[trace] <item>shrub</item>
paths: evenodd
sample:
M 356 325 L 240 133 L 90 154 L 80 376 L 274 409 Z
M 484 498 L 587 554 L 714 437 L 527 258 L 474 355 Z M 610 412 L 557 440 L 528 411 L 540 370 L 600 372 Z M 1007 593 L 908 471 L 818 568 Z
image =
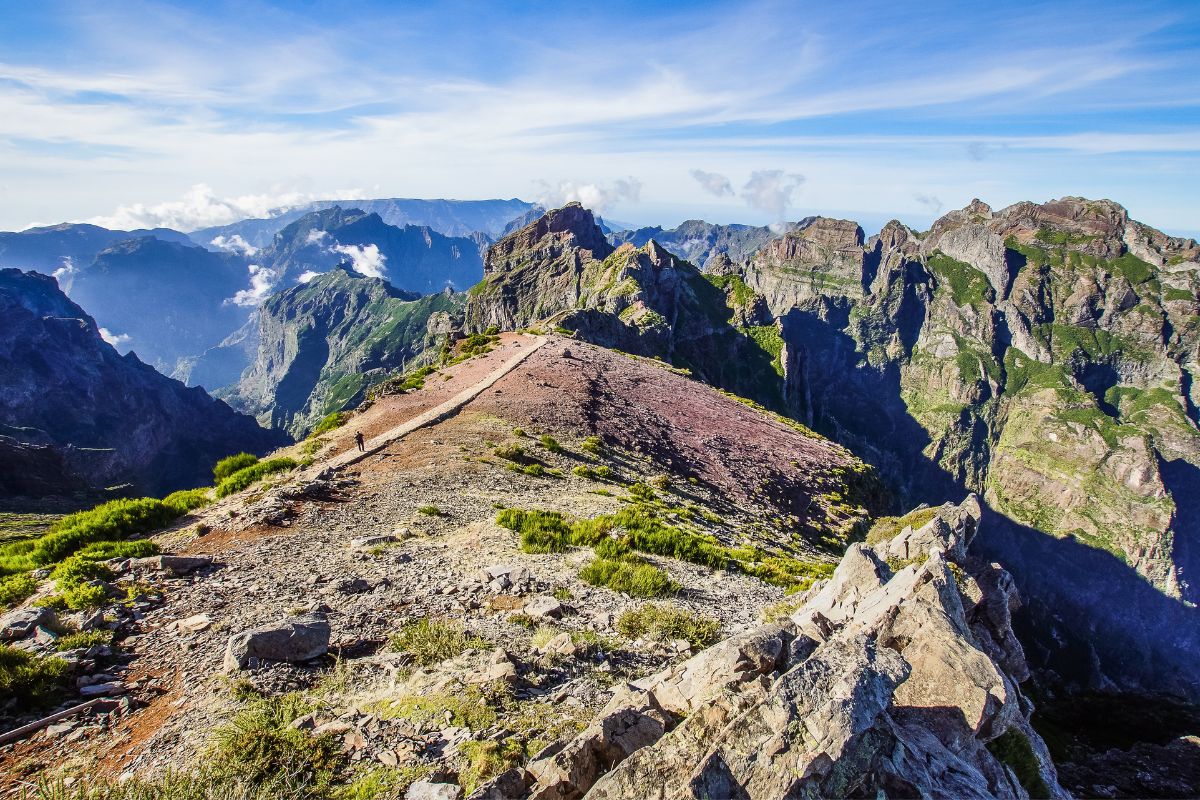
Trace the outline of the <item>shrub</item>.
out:
M 20 707 L 42 706 L 54 700 L 63 686 L 70 669 L 66 662 L 59 658 L 34 656 L 19 649 L 0 644 L 0 707 L 11 699 L 16 700 Z
M 597 436 L 590 436 L 585 438 L 581 444 L 581 449 L 585 452 L 595 455 L 597 455 L 601 452 L 602 446 L 602 440 Z
M 37 583 L 30 574 L 19 574 L 0 579 L 0 608 L 8 608 L 21 602 L 33 594 L 37 588 Z
M 721 623 L 714 618 L 698 615 L 689 611 L 666 605 L 649 604 L 641 608 L 627 611 L 620 615 L 616 623 L 616 631 L 631 639 L 643 638 L 658 641 L 681 639 L 687 640 L 694 649 L 700 649 L 717 641 Z
M 441 510 L 435 505 L 430 504 L 422 506 L 418 509 L 418 512 L 423 515 L 437 517 L 442 515 Z
M 57 640 L 55 646 L 58 651 L 62 651 L 80 648 L 88 648 L 94 646 L 110 644 L 112 637 L 112 632 L 105 630 L 93 630 L 89 631 L 81 631 L 64 636 Z
M 162 528 L 180 515 L 176 510 L 156 498 L 113 500 L 91 510 L 69 515 L 56 522 L 48 533 L 36 542 L 29 554 L 30 560 L 36 565 L 48 565 L 65 558 L 84 546 L 95 542 L 116 540 Z
M 594 469 L 588 466 L 582 465 L 572 468 L 572 473 L 579 477 L 592 480 L 596 479 L 596 473 Z
M 525 432 L 522 428 L 518 427 L 512 430 L 513 435 L 519 438 L 523 437 L 527 434 Z
M 346 423 L 351 416 L 350 412 L 344 411 L 337 411 L 329 414 L 322 418 L 310 433 L 308 438 L 312 438 L 337 429 Z
M 483 639 L 467 634 L 459 624 L 449 621 L 424 617 L 406 623 L 391 639 L 391 645 L 395 650 L 409 653 L 418 664 L 428 666 L 458 655 L 470 648 L 482 648 L 488 645 Z
M 242 490 L 270 475 L 296 468 L 298 464 L 295 460 L 287 457 L 283 457 L 262 461 L 233 473 L 218 484 L 216 491 L 216 497 L 222 498 Z
M 671 581 L 666 573 L 650 564 L 634 562 L 629 560 L 615 561 L 596 557 L 592 562 L 584 566 L 580 573 L 580 578 L 591 585 L 602 586 L 637 597 L 661 597 L 678 591 L 678 585 Z
M 525 553 L 537 553 L 564 552 L 571 544 L 571 528 L 562 514 L 538 510 L 528 511 L 512 508 L 501 510 L 496 519 L 497 524 L 518 533 L 520 537 L 520 547 Z
M 213 467 L 214 482 L 218 484 L 232 474 L 259 462 L 258 457 L 250 453 L 242 452 L 235 455 L 229 456 L 218 461 Z
M 90 544 L 78 551 L 77 555 L 82 558 L 97 561 L 101 561 L 116 558 L 141 558 L 156 555 L 162 550 L 154 541 L 146 539 L 121 541 L 103 541 Z
M 1019 730 L 1012 728 L 986 744 L 987 749 L 1000 761 L 1012 769 L 1018 781 L 1032 798 L 1045 798 L 1050 796 L 1050 791 L 1041 776 L 1037 759 L 1028 738 Z
M 597 477 L 603 480 L 615 480 L 615 472 L 609 465 L 601 465 L 595 468 L 595 473 Z
M 537 477 L 540 477 L 547 473 L 542 464 L 534 463 L 524 467 L 521 471 L 525 474 Z
M 497 714 L 480 688 L 476 686 L 469 686 L 456 693 L 433 693 L 405 696 L 393 701 L 380 712 L 384 718 L 401 718 L 410 720 L 421 725 L 432 725 L 443 726 L 449 723 L 456 726 L 465 727 L 474 732 L 492 727 L 497 721 Z
M 87 559 L 77 554 L 66 559 L 56 566 L 51 573 L 50 578 L 56 581 L 57 587 L 60 591 L 77 586 L 89 580 L 109 580 L 113 577 L 113 573 L 107 566 Z
M 539 440 L 541 445 L 550 452 L 555 453 L 561 453 L 563 449 L 560 443 L 553 437 L 547 434 L 541 436 Z
M 311 704 L 296 694 L 254 701 L 237 713 L 229 723 L 215 732 L 209 758 L 212 770 L 219 779 L 247 782 L 256 787 L 260 796 L 293 797 L 319 797 L 327 791 L 343 761 L 341 742 L 331 735 L 312 736 L 309 732 L 292 728 L 291 722 L 313 710 Z
M 465 794 L 469 795 L 481 784 L 507 770 L 520 764 L 525 754 L 520 744 L 512 741 L 506 741 L 502 744 L 490 740 L 486 741 L 467 741 L 460 748 L 460 752 L 467 765 L 459 772 L 459 782 Z
M 189 490 L 182 490 L 171 493 L 163 499 L 163 503 L 175 510 L 180 517 L 192 510 L 206 506 L 212 502 L 209 496 L 209 488 L 198 488 Z
M 784 556 L 763 557 L 758 563 L 742 564 L 741 568 L 745 573 L 771 584 L 793 591 L 808 589 L 815 580 L 830 577 L 837 565 L 824 562 L 807 562 Z
M 50 607 L 61 607 L 72 610 L 94 609 L 100 607 L 108 597 L 108 593 L 103 586 L 88 583 L 84 583 L 70 588 L 60 593 L 57 597 L 48 598 Z
M 514 444 L 496 447 L 493 452 L 496 457 L 509 461 L 516 464 L 523 464 L 530 463 L 531 459 L 522 447 Z
M 631 554 L 631 549 L 628 544 L 621 540 L 609 537 L 607 537 L 595 545 L 594 550 L 596 555 L 601 558 L 612 560 L 619 560 L 627 557 Z
M 636 499 L 647 502 L 655 499 L 657 495 L 652 487 L 646 484 L 638 482 L 633 484 L 629 488 L 630 494 Z
M 658 475 L 651 479 L 651 484 L 656 488 L 662 491 L 668 491 L 671 487 L 671 482 L 668 475 L 662 474 L 664 475 Z

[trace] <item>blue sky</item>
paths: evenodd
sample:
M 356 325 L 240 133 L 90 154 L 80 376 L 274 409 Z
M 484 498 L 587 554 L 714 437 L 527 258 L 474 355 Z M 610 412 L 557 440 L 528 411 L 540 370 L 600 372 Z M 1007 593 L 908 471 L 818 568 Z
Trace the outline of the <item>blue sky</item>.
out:
M 1118 200 L 1137 218 L 1173 233 L 1200 234 L 1200 26 L 1197 0 L 1129 3 L 783 3 L 386 3 L 380 2 L 30 3 L 0 0 L 0 230 L 65 220 L 93 220 L 116 226 L 161 224 L 196 228 L 315 197 L 518 197 L 552 203 L 579 198 L 616 220 L 670 225 L 688 217 L 761 223 L 819 213 L 857 218 L 871 231 L 893 216 L 917 227 L 977 196 L 995 206 L 1072 194 Z

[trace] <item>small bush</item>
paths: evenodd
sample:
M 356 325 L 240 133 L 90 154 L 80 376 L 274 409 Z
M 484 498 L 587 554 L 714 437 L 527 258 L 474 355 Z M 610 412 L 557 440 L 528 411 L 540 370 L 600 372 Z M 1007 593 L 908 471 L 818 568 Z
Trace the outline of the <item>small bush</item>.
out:
M 518 428 L 514 428 L 512 432 L 515 437 L 521 438 L 526 436 L 526 432 L 521 428 L 517 427 Z
M 520 445 L 506 445 L 497 447 L 493 450 L 493 454 L 497 457 L 513 463 L 522 465 L 532 462 L 526 451 Z
M 86 610 L 98 608 L 108 599 L 108 593 L 103 586 L 92 584 L 81 584 L 63 591 L 58 597 L 65 608 L 72 610 Z
M 987 749 L 1000 761 L 1012 769 L 1019 782 L 1031 798 L 1046 798 L 1050 796 L 1050 791 L 1040 774 L 1038 762 L 1028 738 L 1020 731 L 1011 727 L 1008 731 L 986 744 Z
M 0 706 L 15 698 L 20 707 L 39 707 L 53 701 L 63 687 L 70 669 L 65 661 L 52 657 L 48 658 L 35 656 L 15 648 L 0 644 Z
M 351 416 L 350 412 L 344 411 L 337 411 L 329 414 L 322 418 L 310 433 L 308 438 L 312 438 L 337 429 L 346 423 Z
M 234 716 L 230 723 L 215 732 L 209 758 L 210 766 L 219 778 L 247 782 L 259 790 L 259 796 L 310 797 L 323 795 L 332 783 L 343 761 L 341 742 L 331 735 L 313 736 L 308 732 L 291 727 L 292 721 L 314 710 L 310 703 L 297 695 L 283 695 L 278 697 L 253 701 Z
M 547 473 L 542 464 L 534 463 L 524 467 L 521 471 L 525 474 L 537 477 L 540 477 Z
M 595 468 L 595 475 L 602 480 L 615 480 L 615 471 L 607 465 L 601 465 Z
M 214 483 L 218 484 L 232 474 L 259 462 L 258 457 L 250 453 L 242 452 L 235 455 L 229 456 L 218 461 L 213 467 Z
M 602 586 L 637 597 L 660 597 L 675 593 L 680 587 L 671 580 L 665 572 L 648 563 L 640 563 L 627 560 L 615 561 L 602 558 L 596 558 L 581 570 L 579 577 L 591 585 Z
M 511 508 L 502 510 L 497 516 L 496 524 L 519 533 L 520 539 L 520 546 L 523 551 L 529 553 L 540 553 L 563 552 L 571 545 L 571 528 L 562 514 L 538 510 L 526 511 Z
M 156 555 L 162 550 L 154 541 L 147 539 L 126 541 L 105 541 L 92 543 L 78 551 L 77 555 L 82 558 L 97 561 L 101 561 L 116 558 L 141 558 Z
M 270 475 L 296 468 L 298 464 L 295 460 L 287 457 L 282 457 L 260 462 L 235 472 L 219 483 L 216 489 L 216 497 L 223 498 L 242 490 Z
M 581 448 L 583 451 L 593 455 L 597 455 L 601 452 L 602 446 L 602 440 L 597 436 L 590 436 L 585 438 L 581 444 Z
M 212 501 L 209 496 L 209 488 L 199 488 L 195 489 L 176 491 L 163 498 L 163 503 L 177 512 L 179 517 L 195 509 L 209 505 Z
M 628 544 L 621 540 L 609 537 L 596 544 L 594 548 L 595 553 L 598 557 L 611 560 L 618 560 L 626 558 L 631 554 L 631 549 Z
M 93 630 L 91 631 L 81 631 L 64 636 L 57 640 L 55 646 L 58 651 L 62 651 L 80 648 L 87 648 L 100 645 L 108 645 L 112 639 L 112 632 L 105 630 Z
M 460 748 L 460 752 L 467 765 L 459 772 L 459 782 L 465 794 L 470 795 L 479 785 L 522 762 L 525 754 L 522 747 L 516 742 L 506 741 L 502 744 L 490 741 L 467 741 Z
M 443 726 L 449 723 L 475 732 L 492 727 L 497 722 L 497 714 L 482 690 L 476 686 L 469 686 L 456 693 L 435 693 L 405 696 L 393 701 L 381 711 L 381 717 L 407 719 L 419 724 Z
M 563 449 L 560 443 L 553 437 L 547 434 L 541 436 L 539 440 L 543 448 L 552 453 L 561 453 Z
M 631 639 L 643 638 L 658 641 L 681 639 L 687 640 L 694 649 L 701 649 L 715 642 L 719 636 L 720 622 L 714 618 L 698 615 L 686 610 L 664 605 L 651 604 L 638 609 L 627 611 L 620 615 L 616 623 L 616 631 Z
M 577 476 L 585 479 L 594 480 L 597 476 L 595 470 L 588 466 L 580 465 L 572 468 L 572 473 Z
M 66 559 L 54 568 L 50 576 L 55 581 L 60 591 L 74 587 L 92 579 L 109 580 L 113 578 L 113 573 L 107 566 L 87 559 L 77 554 Z
M 111 500 L 91 510 L 65 516 L 54 524 L 49 532 L 35 543 L 29 553 L 30 560 L 37 565 L 48 565 L 59 561 L 92 542 L 117 540 L 161 528 L 180 516 L 175 509 L 159 500 L 151 498 Z
M 0 579 L 0 608 L 7 608 L 15 605 L 23 601 L 34 593 L 37 588 L 37 582 L 28 574 L 19 574 Z
M 653 488 L 646 484 L 638 482 L 633 484 L 629 487 L 629 491 L 632 496 L 637 499 L 646 502 L 654 500 L 657 496 Z
M 442 514 L 441 510 L 434 504 L 421 506 L 418 510 L 421 515 L 436 517 L 443 515 Z
M 482 648 L 488 645 L 483 639 L 467 634 L 458 623 L 425 617 L 407 623 L 391 638 L 391 645 L 395 650 L 409 653 L 417 663 L 426 666 L 440 662 L 458 655 L 470 648 Z
M 663 491 L 669 491 L 671 487 L 671 482 L 669 476 L 664 474 L 665 475 L 658 475 L 651 479 L 651 485 L 657 489 Z

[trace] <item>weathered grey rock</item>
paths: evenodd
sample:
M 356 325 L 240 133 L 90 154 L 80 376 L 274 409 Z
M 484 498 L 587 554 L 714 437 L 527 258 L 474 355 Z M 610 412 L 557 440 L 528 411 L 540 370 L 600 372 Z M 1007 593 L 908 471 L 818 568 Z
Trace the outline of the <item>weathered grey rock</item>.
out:
M 146 569 L 158 571 L 166 571 L 176 575 L 183 575 L 212 565 L 213 559 L 209 556 L 186 556 L 165 554 L 131 560 L 130 565 L 132 569 Z
M 481 785 L 465 800 L 520 800 L 525 797 L 526 787 L 526 774 L 524 770 L 519 768 L 514 768 L 504 772 Z
M 539 595 L 529 600 L 524 607 L 524 612 L 530 616 L 541 619 L 558 619 L 564 614 L 564 607 L 559 601 L 552 597 L 544 595 Z
M 942 508 L 922 539 L 908 529 L 896 537 L 929 550 L 895 574 L 870 547 L 853 545 L 831 578 L 787 623 L 762 627 L 721 643 L 657 675 L 618 689 L 595 724 L 558 750 L 529 764 L 532 798 L 742 798 L 907 796 L 971 798 L 1028 798 L 1013 771 L 996 759 L 985 744 L 1006 732 L 1027 738 L 1041 777 L 1054 798 L 1066 798 L 1042 741 L 1028 723 L 1029 703 L 1020 697 L 1016 676 L 1026 671 L 1018 650 L 1009 646 L 1011 585 L 995 565 L 980 566 L 980 580 L 969 579 L 967 603 L 945 556 L 945 548 L 961 553 L 977 527 L 979 506 L 972 497 L 959 506 Z
M 316 614 L 266 625 L 231 636 L 228 642 L 223 666 L 228 671 L 244 669 L 256 662 L 271 661 L 293 663 L 307 661 L 324 655 L 328 650 L 331 632 L 324 615 Z
M 457 784 L 449 783 L 439 783 L 428 781 L 417 781 L 410 785 L 405 795 L 406 800 L 459 800 L 462 795 L 461 789 Z
M 38 628 L 55 628 L 60 625 L 56 614 L 52 609 L 44 607 L 31 607 L 10 612 L 0 617 L 0 640 L 7 641 L 21 640 L 34 635 Z

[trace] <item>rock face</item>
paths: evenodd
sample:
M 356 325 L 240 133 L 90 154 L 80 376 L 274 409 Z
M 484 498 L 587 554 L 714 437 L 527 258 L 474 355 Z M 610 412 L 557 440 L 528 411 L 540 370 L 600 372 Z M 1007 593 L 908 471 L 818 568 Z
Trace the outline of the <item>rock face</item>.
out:
M 1162 664 L 1194 661 L 1200 641 L 1191 635 L 1180 650 L 1171 631 L 1197 629 L 1193 607 L 1141 596 L 1145 580 L 1163 596 L 1196 603 L 1200 570 L 1200 434 L 1196 374 L 1200 367 L 1200 246 L 1137 223 L 1115 202 L 1066 198 L 1043 204 L 1021 203 L 997 212 L 978 200 L 941 218 L 923 235 L 893 221 L 869 239 L 854 222 L 821 218 L 806 219 L 738 264 L 726 253 L 707 257 L 703 275 L 653 242 L 611 250 L 599 242 L 593 221 L 578 206 L 563 209 L 497 243 L 484 283 L 471 293 L 468 324 L 526 325 L 541 319 L 608 347 L 664 358 L 705 380 L 774 408 L 864 455 L 909 505 L 977 491 L 999 515 L 983 547 L 1010 566 L 1039 616 L 1028 629 L 1042 634 L 1035 660 L 1063 674 L 1083 669 L 1087 682 L 1142 688 L 1171 682 Z M 1065 653 L 1075 630 L 1105 631 L 1087 640 L 1090 667 Z M 1051 535 L 1054 546 L 1016 546 L 1024 529 Z M 1078 542 L 1106 561 L 1097 569 L 1078 569 Z
M 1009 625 L 1009 605 L 1017 601 L 1009 575 L 997 565 L 973 560 L 964 554 L 979 524 L 979 504 L 973 497 L 959 506 L 946 505 L 928 525 L 876 546 L 853 545 L 830 580 L 809 590 L 806 602 L 784 623 L 760 627 L 721 643 L 684 662 L 620 690 L 597 719 L 577 737 L 528 765 L 529 798 L 724 797 L 739 798 L 909 796 L 997 798 L 1066 797 L 1041 739 L 1028 723 L 1031 707 L 1017 685 L 1028 676 L 1022 652 Z M 905 548 L 909 554 L 904 564 L 881 555 Z
M 447 292 L 422 297 L 396 290 L 384 280 L 359 276 L 341 267 L 270 298 L 259 311 L 259 350 L 255 361 L 234 388 L 220 393 L 234 407 L 257 416 L 261 423 L 302 435 L 327 413 L 358 405 L 369 386 L 406 367 L 437 338 L 449 330 L 451 317 L 461 309 L 461 297 Z
M 285 436 L 259 428 L 251 418 L 236 413 L 200 389 L 191 389 L 154 371 L 131 354 L 122 357 L 102 339 L 95 321 L 60 292 L 54 278 L 4 269 L 0 273 L 0 372 L 6 377 L 0 386 L 0 425 L 10 437 L 33 447 L 17 448 L 15 452 L 27 452 L 35 466 L 45 467 L 48 459 L 57 458 L 72 478 L 68 485 L 44 486 L 39 494 L 48 495 L 74 491 L 80 485 L 103 488 L 128 482 L 138 492 L 160 495 L 179 488 L 203 485 L 211 480 L 211 465 L 222 456 L 243 450 L 261 453 L 286 442 Z M 6 465 L 16 475 L 24 470 L 18 465 Z

